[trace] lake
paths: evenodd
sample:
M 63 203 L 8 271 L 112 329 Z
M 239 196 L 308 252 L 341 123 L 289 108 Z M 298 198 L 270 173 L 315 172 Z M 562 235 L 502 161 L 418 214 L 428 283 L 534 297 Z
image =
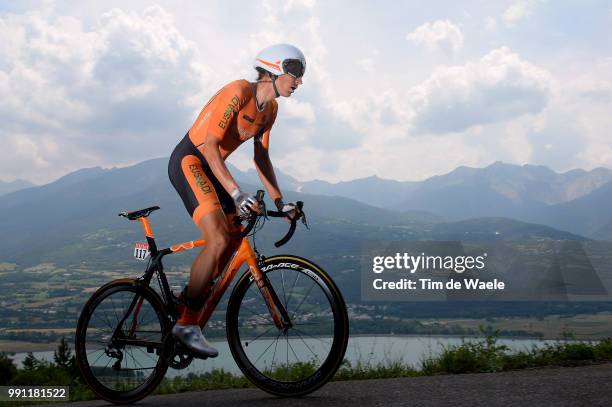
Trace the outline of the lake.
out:
M 421 361 L 425 358 L 438 355 L 445 347 L 459 344 L 463 341 L 476 340 L 475 338 L 468 338 L 433 336 L 355 336 L 350 338 L 345 357 L 352 363 L 360 362 L 373 364 L 384 363 L 401 360 L 418 368 Z M 189 373 L 202 373 L 217 369 L 222 369 L 234 373 L 241 373 L 233 359 L 226 341 L 212 342 L 219 351 L 219 355 L 216 359 L 201 360 L 195 359 L 188 368 L 181 370 L 169 369 L 165 377 L 173 377 L 179 375 L 185 375 Z M 542 346 L 556 341 L 546 341 L 534 339 L 499 339 L 497 343 L 506 345 L 513 350 L 523 350 L 530 349 L 534 346 Z M 34 356 L 40 359 L 53 361 L 53 350 L 44 352 L 34 352 Z M 11 356 L 19 368 L 27 353 L 18 353 Z M 294 343 L 293 348 L 299 353 L 307 353 L 305 345 L 301 351 L 298 343 Z M 264 339 L 260 346 L 264 348 L 268 344 Z M 143 351 L 143 358 L 147 356 Z M 314 348 L 314 343 L 309 344 Z

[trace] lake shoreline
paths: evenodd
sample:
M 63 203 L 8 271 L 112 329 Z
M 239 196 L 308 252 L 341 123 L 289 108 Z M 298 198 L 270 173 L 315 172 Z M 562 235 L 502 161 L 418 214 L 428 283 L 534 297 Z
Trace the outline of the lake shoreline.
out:
M 0 340 L 0 353 L 14 354 L 32 352 L 41 352 L 56 351 L 60 341 L 45 343 L 22 341 L 16 341 Z M 457 338 L 476 339 L 485 337 L 482 335 L 456 335 L 434 334 L 430 335 L 418 334 L 367 334 L 359 334 L 349 335 L 353 338 L 366 337 L 395 338 L 445 338 L 443 339 Z M 497 338 L 508 340 L 541 340 L 543 339 L 535 336 L 500 336 Z M 226 337 L 211 337 L 207 339 L 213 343 L 226 342 Z M 561 338 L 547 338 L 546 341 L 567 341 L 567 339 Z M 68 341 L 69 346 L 74 350 L 74 342 Z

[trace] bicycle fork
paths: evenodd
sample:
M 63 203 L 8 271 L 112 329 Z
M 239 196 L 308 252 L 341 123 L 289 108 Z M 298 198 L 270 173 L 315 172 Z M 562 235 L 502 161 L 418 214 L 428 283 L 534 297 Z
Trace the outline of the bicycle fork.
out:
M 254 267 L 250 266 L 250 271 L 257 286 L 266 303 L 266 304 L 276 326 L 280 330 L 286 331 L 292 327 L 292 323 L 286 309 L 278 297 L 275 291 L 271 285 L 266 275 L 260 271 L 258 267 Z
M 279 298 L 265 273 L 261 271 L 257 255 L 249 243 L 247 239 L 243 239 L 237 252 L 237 256 L 230 260 L 230 265 L 227 267 L 231 270 L 229 274 L 232 278 L 237 270 L 235 264 L 239 266 L 244 263 L 248 264 L 250 274 L 266 303 L 269 312 L 277 328 L 282 331 L 285 332 L 292 327 L 291 319 L 286 309 Z

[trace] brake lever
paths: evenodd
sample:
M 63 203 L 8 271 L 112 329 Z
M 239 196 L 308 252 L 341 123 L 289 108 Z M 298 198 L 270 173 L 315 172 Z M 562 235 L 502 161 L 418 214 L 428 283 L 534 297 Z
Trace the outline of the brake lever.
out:
M 308 231 L 309 230 L 310 230 L 308 225 L 307 222 L 306 217 L 304 213 L 302 213 L 301 216 L 301 221 Z
M 260 203 L 261 205 L 260 215 L 261 213 L 266 221 L 267 220 L 269 219 L 267 213 L 267 209 L 264 201 L 262 199 Z
M 299 217 L 301 218 L 301 222 L 304 224 L 308 231 L 309 230 L 310 230 L 308 226 L 305 213 L 303 211 L 303 203 L 302 201 L 298 201 L 297 200 L 296 205 L 299 211 Z

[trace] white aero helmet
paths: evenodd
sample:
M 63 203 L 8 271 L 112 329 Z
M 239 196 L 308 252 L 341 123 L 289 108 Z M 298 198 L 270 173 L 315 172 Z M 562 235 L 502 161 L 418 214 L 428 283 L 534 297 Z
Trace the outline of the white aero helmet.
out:
M 306 67 L 306 61 L 303 53 L 295 46 L 288 44 L 277 44 L 268 47 L 260 51 L 255 58 L 253 65 L 256 68 L 260 68 L 276 76 L 284 74 L 289 74 L 294 77 L 298 78 L 304 75 Z

